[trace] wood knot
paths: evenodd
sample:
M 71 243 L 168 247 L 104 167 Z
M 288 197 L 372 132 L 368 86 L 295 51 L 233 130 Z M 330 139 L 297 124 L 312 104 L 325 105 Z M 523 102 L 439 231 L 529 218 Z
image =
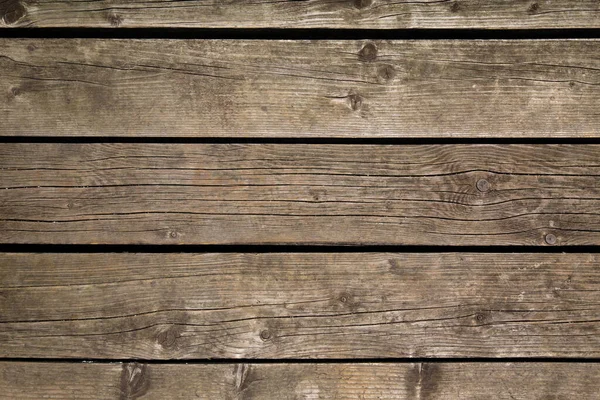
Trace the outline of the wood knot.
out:
M 454 2 L 450 7 L 450 11 L 453 13 L 456 13 L 461 10 L 459 9 L 461 8 L 459 3 L 458 2 Z
M 476 186 L 477 190 L 483 193 L 487 192 L 490 190 L 490 186 L 489 182 L 485 179 L 480 179 L 476 182 Z
M 477 325 L 483 325 L 487 323 L 490 319 L 491 318 L 491 314 L 488 312 L 479 312 L 475 314 L 475 320 Z
M 402 267 L 397 259 L 390 259 L 388 260 L 389 266 L 389 272 L 395 275 L 404 275 L 404 272 Z
M 529 14 L 535 14 L 539 11 L 540 5 L 539 7 L 539 3 L 535 2 L 529 6 L 528 10 L 527 10 Z
M 439 364 L 431 363 L 418 363 L 408 370 L 405 376 L 407 394 L 406 398 L 432 399 L 439 397 L 439 384 L 443 381 L 442 370 Z
M 122 369 L 120 383 L 120 399 L 125 400 L 136 399 L 145 395 L 150 387 L 149 370 L 147 365 L 138 363 L 127 363 L 122 365 Z
M 368 7 L 372 5 L 373 1 L 374 0 L 353 0 L 353 4 L 356 9 L 363 9 Z
M 30 44 L 25 48 L 29 51 L 27 52 L 32 52 L 36 50 L 37 48 L 34 44 Z
M 389 82 L 394 79 L 395 75 L 396 77 L 396 72 L 393 66 L 388 64 L 386 64 L 378 67 L 377 72 L 378 76 L 385 82 Z
M 248 364 L 243 363 L 241 364 L 235 364 L 233 373 L 235 381 L 235 387 L 240 393 L 244 391 L 252 381 L 248 379 L 251 374 L 252 367 Z
M 115 27 L 119 27 L 122 23 L 122 17 L 114 12 L 111 11 L 107 16 L 107 19 L 111 26 Z
M 350 94 L 349 96 L 348 94 L 348 99 L 350 108 L 354 111 L 357 111 L 361 109 L 363 104 L 363 98 L 358 94 Z
M 271 339 L 272 337 L 272 332 L 267 329 L 265 329 L 261 331 L 259 335 L 260 337 L 263 341 L 267 341 Z
M 378 49 L 374 43 L 368 43 L 363 46 L 363 47 L 358 53 L 358 57 L 360 61 L 367 62 L 371 62 L 375 60 L 377 56 Z
M 334 308 L 342 307 L 343 308 L 355 312 L 360 309 L 360 304 L 358 300 L 351 293 L 347 292 L 341 292 L 337 297 L 337 305 L 334 305 Z
M 9 25 L 15 23 L 25 16 L 26 10 L 22 3 L 18 0 L 0 0 L 0 18 L 5 24 Z
M 18 87 L 12 87 L 9 91 L 11 97 L 16 97 L 20 95 L 21 93 L 21 89 Z
M 159 332 L 156 338 L 156 342 L 162 347 L 166 349 L 176 348 L 177 341 L 181 335 L 183 328 L 178 325 L 173 325 L 161 332 Z

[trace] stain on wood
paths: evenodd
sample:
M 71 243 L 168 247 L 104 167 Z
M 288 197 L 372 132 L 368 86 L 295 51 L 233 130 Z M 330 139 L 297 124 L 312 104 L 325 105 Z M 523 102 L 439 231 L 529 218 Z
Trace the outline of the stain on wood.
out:
M 419 364 L 404 363 L 326 364 L 195 364 L 185 365 L 163 364 L 153 365 L 152 385 L 142 398 L 161 400 L 167 398 L 232 399 L 274 399 L 400 399 L 445 400 L 467 399 L 530 400 L 571 399 L 596 400 L 600 369 L 598 364 L 533 362 L 529 363 L 461 363 Z M 101 399 L 114 398 L 119 389 L 121 365 L 108 363 L 85 363 L 0 362 L 0 381 L 5 395 L 12 399 L 42 398 L 50 393 L 56 398 Z M 427 370 L 436 371 L 424 379 L 435 380 L 435 392 L 429 391 L 421 382 L 421 388 L 415 390 L 412 371 Z M 260 377 L 241 391 L 236 375 L 246 369 Z
M 3 169 L 0 179 L 0 241 L 6 243 L 95 244 L 219 244 L 450 245 L 524 245 L 545 246 L 600 245 L 600 147 L 594 145 L 405 145 L 233 144 L 109 144 L 5 143 L 0 146 L 0 163 Z
M 600 356 L 600 333 L 598 297 L 600 274 L 599 254 L 489 253 L 264 253 L 1 253 L 0 258 L 0 356 L 13 358 L 146 359 L 248 359 L 353 358 L 552 357 L 591 358 Z M 445 376 L 437 363 L 423 363 L 405 372 L 412 391 L 434 399 Z M 134 363 L 122 365 L 121 392 L 131 396 L 147 391 L 148 382 L 154 382 L 154 364 L 150 375 L 147 366 Z M 240 392 L 248 393 L 260 378 L 251 366 L 240 366 L 232 375 Z
M 51 136 L 70 137 L 95 136 L 164 137 L 272 137 L 324 138 L 407 137 L 447 138 L 458 137 L 542 137 L 553 138 L 600 137 L 600 115 L 597 111 L 600 95 L 600 48 L 598 40 L 478 40 L 395 41 L 379 40 L 355 41 L 165 40 L 34 39 L 0 39 L 0 120 L 0 134 L 4 136 Z M 122 25 L 126 22 L 114 16 L 112 24 Z
M 27 13 L 18 18 L 4 18 L 0 27 L 59 27 L 82 28 L 90 27 L 201 28 L 330 28 L 353 29 L 438 29 L 442 28 L 517 29 L 600 28 L 600 5 L 595 0 L 579 0 L 575 2 L 567 0 L 539 1 L 508 0 L 498 1 L 485 0 L 423 1 L 396 2 L 380 0 L 348 0 L 332 2 L 325 0 L 265 2 L 253 1 L 217 1 L 195 0 L 165 3 L 158 0 L 135 2 L 123 0 L 99 0 L 92 3 L 68 0 L 60 3 L 27 1 Z M 6 4 L 13 4 L 14 0 L 2 0 Z

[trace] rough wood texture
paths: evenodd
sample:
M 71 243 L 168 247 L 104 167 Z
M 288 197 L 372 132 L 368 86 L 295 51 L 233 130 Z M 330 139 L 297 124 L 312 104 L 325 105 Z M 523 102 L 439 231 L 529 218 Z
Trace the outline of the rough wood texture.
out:
M 0 146 L 0 243 L 97 244 L 360 244 L 439 245 L 599 245 L 600 240 L 600 145 L 401 145 L 227 144 L 6 144 Z
M 56 136 L 326 137 L 600 137 L 600 42 L 596 40 L 475 41 L 256 41 L 39 39 L 0 39 L 0 107 L 0 135 Z
M 144 1 L 140 0 L 60 1 L 3 0 L 0 4 L 0 27 L 189 27 L 212 28 L 351 28 L 391 29 L 432 28 L 536 29 L 543 28 L 600 28 L 600 4 L 595 0 L 464 0 L 422 1 L 354 0 L 335 1 L 325 0 L 297 1 L 219 1 L 197 0 L 166 2 L 158 0 Z
M 361 253 L 189 254 L 48 254 L 2 253 L 0 265 L 0 310 L 0 357 L 178 359 L 233 358 L 321 358 L 456 357 L 600 357 L 600 255 L 594 254 Z
M 471 399 L 519 400 L 598 399 L 597 384 L 600 379 L 600 366 L 596 364 L 568 363 L 429 363 L 409 364 L 405 363 L 351 364 L 249 364 L 187 365 L 130 363 L 126 364 L 93 364 L 0 362 L 0 384 L 3 390 L 0 396 L 10 399 L 37 399 L 50 397 L 57 399 L 203 399 L 286 400 L 309 399 L 407 399 L 448 400 Z

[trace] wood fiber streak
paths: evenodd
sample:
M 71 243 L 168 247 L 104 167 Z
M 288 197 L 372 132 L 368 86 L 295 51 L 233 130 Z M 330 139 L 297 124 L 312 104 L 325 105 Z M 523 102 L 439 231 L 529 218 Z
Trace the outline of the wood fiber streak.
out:
M 387 399 L 455 400 L 459 399 L 540 400 L 572 399 L 597 400 L 597 383 L 600 378 L 599 364 L 566 363 L 446 363 L 300 364 L 248 364 L 188 365 L 127 363 L 123 364 L 93 364 L 0 362 L 0 379 L 5 397 L 16 400 L 45 398 L 66 399 L 204 399 L 271 400 L 322 399 L 349 399 L 364 400 Z
M 165 2 L 160 0 L 132 0 L 66 1 L 1 0 L 0 5 L 0 27 L 100 27 L 104 28 L 133 27 L 156 28 L 181 27 L 208 28 L 271 28 L 414 29 L 447 28 L 512 29 L 600 28 L 600 4 L 594 0 L 451 0 L 429 1 L 349 0 L 338 1 L 326 0 L 294 1 L 231 0 L 225 1 L 193 0 Z
M 89 144 L 4 143 L 0 147 L 0 243 L 73 244 L 260 244 L 397 245 L 600 245 L 600 145 L 333 145 L 301 144 Z
M 596 40 L 515 40 L 483 41 L 461 40 L 417 41 L 383 41 L 134 40 L 64 39 L 0 39 L 0 135 L 8 136 L 247 137 L 340 137 L 357 138 L 380 137 L 546 137 L 600 137 L 600 42 Z M 73 2 L 84 6 L 91 2 Z
M 600 356 L 600 254 L 369 253 L 272 253 L 136 254 L 122 253 L 62 254 L 2 253 L 0 257 L 0 357 L 31 358 L 131 359 L 316 359 L 345 358 L 362 359 L 430 357 L 541 357 L 596 358 Z

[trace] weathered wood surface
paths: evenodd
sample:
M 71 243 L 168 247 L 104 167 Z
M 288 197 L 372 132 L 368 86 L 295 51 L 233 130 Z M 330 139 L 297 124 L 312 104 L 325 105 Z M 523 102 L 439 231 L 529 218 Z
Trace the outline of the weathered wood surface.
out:
M 139 0 L 56 1 L 4 0 L 0 4 L 0 27 L 154 27 L 243 28 L 368 28 L 372 29 L 453 28 L 513 29 L 566 28 L 600 28 L 600 4 L 594 0 L 501 0 L 414 1 L 398 2 L 386 0 L 354 0 L 336 1 L 322 0 L 300 1 L 214 1 L 200 0 L 165 2 L 158 0 L 143 1 Z
M 596 40 L 474 41 L 302 41 L 186 40 L 0 39 L 0 107 L 0 135 L 46 136 L 284 137 L 600 137 L 600 42 Z
M 598 399 L 597 385 L 600 378 L 600 364 L 568 363 L 451 363 L 293 364 L 249 364 L 185 365 L 128 363 L 124 364 L 0 362 L 0 383 L 3 389 L 0 397 L 11 399 L 37 399 L 50 397 L 57 399 L 204 399 L 285 400 L 308 399 L 400 399 L 413 400 L 418 399 L 439 400 L 480 399 L 515 400 Z
M 0 357 L 112 359 L 301 358 L 478 357 L 600 357 L 600 254 L 368 253 L 287 253 L 131 254 L 125 253 L 59 254 L 2 253 L 0 263 L 0 310 Z
M 600 245 L 600 145 L 378 145 L 254 144 L 107 144 L 5 143 L 0 146 L 0 243 L 101 244 L 334 244 L 462 245 Z

